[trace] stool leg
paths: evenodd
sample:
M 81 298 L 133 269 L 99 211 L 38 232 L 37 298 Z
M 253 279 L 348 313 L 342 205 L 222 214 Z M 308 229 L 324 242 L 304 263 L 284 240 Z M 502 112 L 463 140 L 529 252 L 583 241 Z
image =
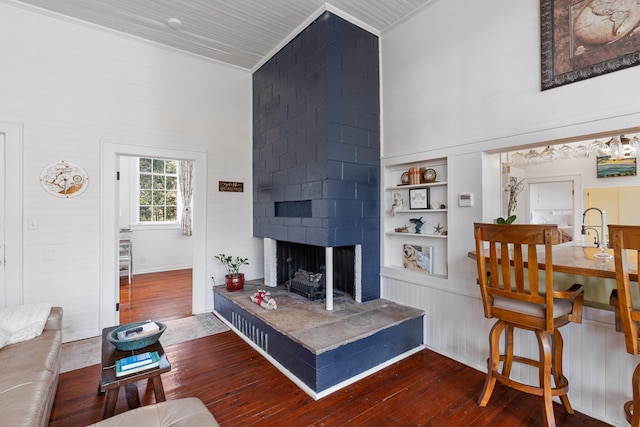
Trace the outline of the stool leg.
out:
M 553 337 L 553 347 L 554 351 L 552 369 L 556 387 L 561 387 L 568 382 L 563 373 L 563 339 L 558 329 L 555 329 Z M 570 414 L 574 414 L 574 412 L 569 401 L 568 394 L 564 393 L 559 396 L 566 411 Z
M 547 332 L 543 330 L 536 330 L 535 332 L 538 340 L 539 348 L 539 381 L 543 394 L 543 402 L 542 402 L 545 425 L 556 427 L 553 409 L 551 380 L 553 355 L 552 342 Z
M 505 377 L 509 378 L 513 362 L 514 352 L 513 354 L 514 334 L 514 327 L 511 323 L 506 326 L 505 337 L 505 358 L 503 366 L 502 373 Z
M 629 421 L 632 427 L 640 427 L 640 364 L 638 364 L 635 369 L 632 378 L 632 383 L 633 401 L 625 403 L 625 409 L 627 421 Z
M 490 345 L 490 357 L 487 362 L 488 370 L 484 386 L 478 401 L 478 405 L 482 407 L 486 406 L 490 398 L 495 385 L 496 379 L 493 373 L 498 371 L 500 359 L 500 336 L 507 324 L 503 321 L 499 320 L 494 325 L 491 330 L 489 337 Z

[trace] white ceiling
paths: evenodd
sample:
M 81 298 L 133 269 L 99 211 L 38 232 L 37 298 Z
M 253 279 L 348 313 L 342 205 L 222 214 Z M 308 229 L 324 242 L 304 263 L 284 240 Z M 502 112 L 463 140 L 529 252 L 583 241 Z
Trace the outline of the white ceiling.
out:
M 255 69 L 325 10 L 331 11 L 377 35 L 434 0 L 333 0 L 329 3 L 319 0 L 19 0 L 0 0 L 7 3 L 54 15 L 65 19 L 69 17 L 123 33 L 246 69 Z M 183 23 L 181 28 L 173 29 L 167 24 L 168 18 L 177 18 Z

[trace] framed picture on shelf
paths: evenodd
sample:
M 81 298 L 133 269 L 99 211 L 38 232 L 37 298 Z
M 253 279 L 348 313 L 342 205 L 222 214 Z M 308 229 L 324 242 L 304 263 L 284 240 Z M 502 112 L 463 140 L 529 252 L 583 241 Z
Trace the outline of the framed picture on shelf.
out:
M 403 244 L 403 267 L 409 269 L 429 273 L 433 272 L 433 246 L 425 246 L 409 244 Z
M 429 188 L 421 188 L 417 189 L 409 189 L 409 209 L 428 209 L 430 205 L 430 195 Z

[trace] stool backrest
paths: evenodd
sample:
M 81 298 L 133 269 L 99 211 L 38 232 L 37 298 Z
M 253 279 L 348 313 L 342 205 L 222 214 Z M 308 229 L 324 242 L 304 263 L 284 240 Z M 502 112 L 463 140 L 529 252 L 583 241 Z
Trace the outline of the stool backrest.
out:
M 614 257 L 616 277 L 616 284 L 618 293 L 620 316 L 621 321 L 625 338 L 627 352 L 631 354 L 640 354 L 640 345 L 638 333 L 638 322 L 640 322 L 640 310 L 634 309 L 633 302 L 631 284 L 632 281 L 637 283 L 638 279 L 637 274 L 637 267 L 640 260 L 640 226 L 620 225 L 609 225 L 609 238 L 614 251 Z M 635 259 L 635 270 L 631 270 L 629 264 L 630 259 Z
M 548 224 L 508 224 L 474 223 L 478 276 L 484 309 L 485 317 L 490 318 L 494 317 L 525 326 L 546 330 L 550 332 L 554 331 L 552 245 L 560 242 L 560 234 L 556 225 Z M 544 318 L 529 316 L 515 310 L 494 309 L 494 297 L 498 297 L 547 306 Z M 545 277 L 544 288 L 540 290 L 540 272 L 542 266 L 547 271 L 542 273 Z

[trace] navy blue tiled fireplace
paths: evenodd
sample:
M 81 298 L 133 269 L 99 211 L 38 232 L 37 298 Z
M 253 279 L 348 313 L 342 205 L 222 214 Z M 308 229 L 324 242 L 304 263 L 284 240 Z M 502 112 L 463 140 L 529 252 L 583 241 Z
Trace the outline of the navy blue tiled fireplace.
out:
M 378 37 L 326 11 L 253 74 L 253 142 L 254 234 L 265 241 L 265 283 L 247 285 L 242 291 L 230 292 L 220 285 L 214 288 L 214 310 L 242 337 L 314 398 L 319 398 L 420 349 L 423 341 L 423 311 L 380 299 L 380 138 Z M 256 287 L 281 285 L 301 269 L 309 269 L 326 277 L 326 308 L 316 300 L 316 290 L 312 288 L 310 302 L 293 292 L 280 286 L 269 289 L 278 305 L 277 310 L 266 310 L 252 302 L 249 297 Z M 332 288 L 338 295 L 334 309 Z M 309 292 L 304 282 L 300 293 Z
M 379 176 L 380 168 L 379 58 L 377 37 L 333 14 L 327 11 L 253 74 L 253 127 L 254 235 L 278 241 L 332 248 L 359 245 L 361 252 L 361 269 L 358 273 L 361 301 L 379 299 L 380 238 L 379 234 L 380 202 Z

